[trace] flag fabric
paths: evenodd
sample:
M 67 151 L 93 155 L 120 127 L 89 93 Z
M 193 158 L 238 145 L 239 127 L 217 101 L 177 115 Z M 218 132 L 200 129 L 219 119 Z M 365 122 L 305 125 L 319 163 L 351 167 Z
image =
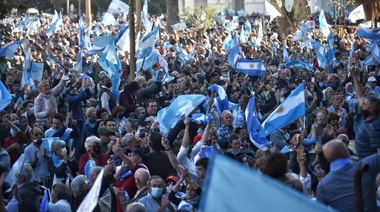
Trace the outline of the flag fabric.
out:
M 22 41 L 13 41 L 15 42 L 11 42 L 6 44 L 0 48 L 0 56 L 5 56 L 9 59 L 13 58 L 14 55 L 19 46 L 21 45 Z
M 158 28 L 157 26 L 153 26 L 153 30 L 149 32 L 149 33 L 142 37 L 138 44 L 138 47 L 136 51 L 135 58 L 137 59 L 141 59 L 148 56 L 152 53 L 156 39 L 158 39 L 157 36 Z
M 23 39 L 21 46 L 23 50 L 24 54 L 24 68 L 21 81 L 21 87 L 24 87 L 25 84 L 29 84 L 35 90 L 36 90 L 36 86 L 35 83 L 32 78 L 31 75 L 30 70 L 31 72 L 31 64 L 32 64 L 29 51 L 29 40 L 27 39 Z
M 50 189 L 46 188 L 44 192 L 44 195 L 42 201 L 41 199 L 40 208 L 40 212 L 48 212 L 48 204 L 50 201 L 51 194 L 50 193 Z
M 245 34 L 244 26 L 241 26 L 240 33 L 239 38 L 240 36 L 240 43 L 246 43 L 247 41 Z
M 83 46 L 79 49 L 76 61 L 75 69 L 80 72 L 84 71 L 83 70 L 83 51 L 84 47 Z
M 121 50 L 125 52 L 126 51 L 130 51 L 130 44 L 129 33 L 130 31 L 129 26 L 126 26 L 121 29 L 123 30 L 120 30 L 119 36 L 116 42 L 116 46 L 117 44 Z
M 316 54 L 317 56 L 318 66 L 322 68 L 326 68 L 327 64 L 327 60 L 325 56 L 323 55 L 325 55 L 323 46 L 318 42 L 317 43 Z
M 84 35 L 84 48 L 88 50 L 91 50 L 92 49 L 92 45 L 90 39 L 89 33 L 90 31 L 86 29 Z
M 380 28 L 365 29 L 363 28 L 358 30 L 357 30 L 355 34 L 355 36 L 359 36 L 366 39 L 373 40 L 379 40 L 380 38 Z
M 301 37 L 305 43 L 307 40 L 308 40 L 306 34 L 307 33 L 309 32 L 310 34 L 311 30 L 305 23 L 301 22 L 300 23 Z
M 159 110 L 157 115 L 157 119 L 160 124 L 159 126 L 160 130 L 161 133 L 167 134 L 171 128 L 175 126 L 178 120 L 179 122 L 181 114 L 189 115 L 189 110 L 190 112 L 193 110 L 206 100 L 206 96 L 202 95 L 198 95 L 194 94 L 195 95 L 180 95 L 174 100 L 170 106 L 163 109 Z
M 246 166 L 222 154 L 214 154 L 211 158 L 209 162 L 204 185 L 206 189 L 202 194 L 199 205 L 199 211 L 216 211 L 220 212 L 243 211 L 262 211 L 269 212 L 288 211 L 304 211 L 317 212 L 334 211 L 322 204 L 312 200 L 305 195 L 288 186 L 253 169 L 250 169 Z M 276 203 L 272 202 L 276 199 Z
M 107 46 L 111 41 L 114 38 L 111 36 L 101 35 L 103 36 L 94 36 L 93 43 L 91 50 L 85 53 L 86 56 L 91 56 L 96 54 L 101 53 L 105 51 Z
M 235 34 L 234 34 L 232 38 L 231 49 L 230 47 L 228 58 L 228 63 L 232 66 L 234 67 L 236 64 L 236 62 L 240 56 L 240 45 Z
M 31 67 L 31 76 L 33 80 L 33 81 L 37 81 L 37 82 L 41 81 L 43 75 L 44 67 L 44 63 L 42 62 L 32 62 Z
M 187 28 L 186 23 L 184 22 L 181 22 L 177 23 L 173 25 L 170 26 L 173 28 L 173 30 L 180 31 L 181 31 Z
M 263 138 L 269 135 L 274 131 L 281 128 L 286 126 L 295 120 L 299 117 L 305 115 L 306 111 L 304 88 L 304 83 L 301 83 L 280 105 L 276 108 L 262 124 L 259 134 L 260 137 Z
M 78 23 L 78 44 L 79 48 L 80 46 L 81 48 L 84 43 L 84 39 L 85 27 L 85 22 L 84 22 L 82 14 L 80 14 L 80 17 Z
M 264 72 L 265 74 L 266 69 L 262 60 L 253 59 L 249 59 L 241 58 L 242 59 L 238 59 L 236 65 L 236 72 L 238 73 L 242 73 L 247 74 L 250 76 L 262 76 Z
M 232 37 L 230 33 L 229 32 L 225 39 L 223 43 L 223 47 L 222 47 L 225 51 L 229 51 L 229 49 L 231 45 L 232 41 Z
M 101 187 L 103 178 L 104 170 L 102 169 L 97 178 L 94 184 L 78 208 L 77 211 L 93 211 L 93 210 L 96 206 L 98 202 L 93 200 L 98 200 Z
M 50 62 L 52 64 L 54 64 L 58 66 L 62 66 L 60 62 L 55 58 L 54 57 L 53 55 L 50 55 L 46 57 L 46 60 Z
M 53 22 L 52 21 L 52 25 L 45 31 L 48 37 L 50 38 L 50 36 L 59 30 L 61 30 L 63 27 L 62 14 L 60 13 L 57 19 Z
M 36 30 L 41 27 L 41 23 L 39 18 L 35 19 L 37 20 L 33 20 L 32 23 L 31 21 L 27 27 L 28 31 L 27 30 L 27 34 L 32 35 L 33 35 Z
M 97 61 L 100 66 L 105 70 L 106 70 L 112 82 L 112 92 L 117 100 L 118 99 L 120 94 L 118 88 L 119 88 L 120 82 L 119 71 L 122 69 L 120 60 L 117 54 L 115 45 L 114 36 L 112 36 L 109 43 L 107 45 L 105 49 Z
M 260 46 L 260 44 L 263 38 L 263 32 L 262 19 L 259 19 L 259 28 L 256 40 L 256 45 L 259 46 Z
M 250 99 L 246 108 L 245 113 L 245 117 L 247 124 L 247 129 L 248 135 L 252 143 L 258 148 L 264 151 L 268 149 L 271 144 L 272 143 L 265 138 L 260 138 L 259 136 L 259 132 L 261 128 L 260 122 L 259 121 L 254 111 L 255 103 L 255 94 L 253 94 Z
M 148 13 L 148 7 L 147 0 L 144 0 L 144 2 L 141 14 L 142 17 L 141 18 L 142 23 L 143 21 L 143 25 L 146 31 L 148 32 L 152 30 L 152 27 L 153 23 L 149 20 Z
M 0 81 L 0 111 L 4 110 L 4 108 L 8 106 L 11 102 L 12 101 L 12 97 L 9 91 L 3 83 L 4 82 Z
M 351 22 L 356 23 L 357 20 L 363 19 L 367 18 L 365 17 L 365 13 L 364 8 L 362 3 L 361 5 L 357 7 L 349 14 L 348 18 Z
M 319 20 L 320 28 L 324 36 L 327 37 L 329 35 L 330 31 L 329 26 L 327 22 L 325 17 L 324 12 L 322 9 L 319 16 Z
M 246 34 L 249 38 L 249 36 L 252 32 L 252 29 L 250 21 L 247 19 L 245 23 L 245 28 Z
M 128 13 L 129 9 L 129 6 L 124 2 L 120 0 L 112 0 L 108 8 L 107 13 Z
M 107 13 L 109 12 L 105 13 L 103 17 L 102 18 L 101 24 L 102 23 L 106 26 L 112 25 L 116 25 L 117 23 L 117 22 L 112 13 Z
M 313 71 L 313 68 L 308 64 L 304 62 L 296 60 L 291 60 L 286 63 L 285 64 L 285 68 L 289 69 L 294 68 L 302 68 L 300 69 L 304 68 L 310 71 Z
M 154 65 L 158 62 L 159 58 L 159 54 L 155 51 L 151 51 L 153 52 L 147 57 L 144 58 L 146 59 L 138 59 L 136 62 L 136 73 L 140 73 L 139 72 L 141 68 L 144 70 L 149 70 Z
M 175 78 L 170 75 L 167 61 L 160 55 L 158 57 L 158 63 L 159 63 L 161 67 L 163 67 L 165 72 L 163 82 L 165 83 L 163 84 L 168 83 L 169 83 Z
M 283 45 L 283 62 L 288 62 L 290 60 L 287 49 L 286 50 L 286 45 Z
M 215 99 L 214 103 L 219 114 L 226 110 L 229 110 L 229 103 L 228 98 L 224 89 L 222 86 L 215 84 L 214 84 L 210 86 L 209 85 L 208 90 L 211 90 L 217 93 L 218 95 Z
M 210 113 L 206 115 L 202 113 L 196 113 L 192 114 L 189 118 L 190 121 L 193 122 L 194 122 L 198 124 L 206 124 L 211 120 L 212 120 L 213 117 L 211 113 Z
M 278 16 L 282 16 L 282 14 L 271 4 L 267 1 L 265 0 L 265 14 L 270 16 L 270 22 L 275 18 Z
M 8 191 L 11 191 L 12 187 L 17 183 L 18 179 L 18 175 L 21 173 L 26 159 L 24 153 L 22 153 L 16 162 L 13 164 L 12 168 L 8 174 L 5 179 L 5 183 L 6 182 L 10 185 L 10 189 L 9 187 Z

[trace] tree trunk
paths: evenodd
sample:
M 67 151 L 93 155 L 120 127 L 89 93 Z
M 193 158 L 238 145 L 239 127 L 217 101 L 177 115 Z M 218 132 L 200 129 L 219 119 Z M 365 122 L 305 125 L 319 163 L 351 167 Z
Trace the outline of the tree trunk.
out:
M 178 0 L 167 0 L 167 28 L 170 33 L 172 30 L 171 24 L 172 25 L 173 25 L 179 22 L 179 13 Z
M 284 5 L 285 5 L 285 1 L 283 0 L 273 0 L 272 3 L 282 15 L 282 16 L 276 18 L 278 22 L 278 25 L 281 26 L 281 31 L 287 34 L 288 34 L 292 33 L 296 31 L 299 25 L 299 23 L 307 18 L 311 11 L 307 1 L 299 1 L 295 0 L 294 3 L 293 7 L 291 12 L 287 12 Z

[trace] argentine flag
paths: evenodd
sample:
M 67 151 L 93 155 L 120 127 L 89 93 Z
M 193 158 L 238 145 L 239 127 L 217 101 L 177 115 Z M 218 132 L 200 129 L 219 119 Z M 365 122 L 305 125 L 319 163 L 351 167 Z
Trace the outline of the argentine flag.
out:
M 135 58 L 137 59 L 141 59 L 150 55 L 152 52 L 154 48 L 155 41 L 158 39 L 159 39 L 157 35 L 158 35 L 158 26 L 155 26 L 154 24 L 153 30 L 149 32 L 149 33 L 142 37 L 138 44 L 138 48 L 136 51 Z
M 0 109 L 1 111 L 11 103 L 12 99 L 12 97 L 10 93 L 3 83 L 4 82 L 0 81 Z
M 262 76 L 264 72 L 265 74 L 266 69 L 262 60 L 244 59 L 240 59 L 237 61 L 236 68 L 237 73 L 242 73 L 247 74 L 250 76 Z
M 276 130 L 286 126 L 301 116 L 304 116 L 306 112 L 304 87 L 304 83 L 301 83 L 276 109 L 272 112 L 266 120 L 262 123 L 261 128 L 259 135 L 262 139 L 269 135 Z
M 13 58 L 14 55 L 19 46 L 21 45 L 22 41 L 14 41 L 16 42 L 11 42 L 6 44 L 0 48 L 0 56 L 5 56 L 9 59 Z
M 5 183 L 6 181 L 10 186 L 10 188 L 6 191 L 8 192 L 12 190 L 13 185 L 15 185 L 16 184 L 18 180 L 18 176 L 22 171 L 25 162 L 25 158 L 26 159 L 24 154 L 21 154 L 21 155 L 18 159 L 13 165 L 12 168 L 8 174 L 5 179 Z
M 112 0 L 112 2 L 111 2 L 107 11 L 107 13 L 128 13 L 129 9 L 129 6 L 127 4 L 120 0 Z
M 222 86 L 215 84 L 214 84 L 209 87 L 208 86 L 208 90 L 210 90 L 214 91 L 219 95 L 215 98 L 215 102 L 216 110 L 217 108 L 219 114 L 226 110 L 229 110 L 229 103 L 228 98 L 224 89 Z M 213 98 L 213 96 L 210 97 Z

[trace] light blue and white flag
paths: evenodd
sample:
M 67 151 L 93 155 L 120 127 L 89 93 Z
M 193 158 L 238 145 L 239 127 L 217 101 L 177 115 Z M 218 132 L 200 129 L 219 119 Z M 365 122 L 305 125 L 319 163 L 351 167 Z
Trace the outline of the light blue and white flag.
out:
M 262 123 L 261 128 L 259 135 L 262 138 L 266 137 L 276 130 L 286 126 L 301 116 L 304 116 L 306 112 L 305 98 L 304 87 L 304 83 L 301 83 L 276 109 L 272 112 L 266 120 Z
M 317 56 L 318 66 L 322 68 L 326 68 L 327 64 L 327 60 L 325 56 L 323 55 L 325 55 L 324 51 L 324 47 L 318 42 L 317 43 L 316 54 Z
M 242 73 L 247 74 L 250 76 L 262 76 L 264 72 L 265 74 L 266 69 L 262 60 L 253 59 L 249 59 L 241 58 L 242 59 L 238 59 L 236 65 L 236 72 L 238 73 Z
M 264 1 L 265 3 L 265 7 L 264 5 L 265 11 L 265 15 L 269 15 L 270 17 L 270 22 L 275 18 L 278 16 L 282 16 L 282 14 L 271 4 L 267 1 L 266 0 Z
M 324 36 L 327 37 L 329 35 L 330 31 L 329 27 L 330 27 L 326 20 L 324 13 L 324 12 L 322 9 L 319 16 L 319 20 L 320 28 Z
M 114 37 L 104 35 L 102 36 L 94 36 L 93 45 L 91 50 L 85 53 L 86 56 L 91 56 L 99 53 L 103 53 L 106 49 L 107 45 L 110 43 L 113 38 Z
M 356 23 L 357 20 L 363 19 L 367 18 L 365 17 L 365 13 L 364 8 L 362 3 L 361 5 L 357 7 L 349 14 L 348 18 L 352 23 Z
M 164 84 L 169 83 L 175 78 L 170 75 L 167 61 L 160 55 L 158 57 L 158 63 L 159 63 L 161 67 L 163 67 L 165 71 L 164 78 L 163 80 Z
M 15 163 L 13 165 L 10 171 L 7 176 L 6 175 L 5 182 L 7 182 L 10 186 L 10 188 L 6 191 L 8 192 L 12 190 L 13 185 L 14 185 L 17 183 L 19 174 L 21 173 L 24 166 L 25 161 L 26 159 L 24 153 L 22 153 Z
M 245 34 L 244 26 L 241 26 L 239 37 L 240 37 L 240 43 L 246 43 L 247 41 Z
M 12 101 L 12 97 L 10 93 L 1 80 L 0 81 L 0 111 L 4 110 L 4 108 L 8 106 L 11 102 Z
M 143 25 L 146 31 L 148 32 L 152 30 L 153 23 L 149 20 L 148 13 L 148 5 L 147 0 L 144 0 L 144 2 L 141 14 L 142 17 L 141 18 L 142 23 L 143 21 Z
M 179 121 L 182 114 L 185 114 L 185 116 L 188 116 L 192 110 L 193 111 L 199 105 L 206 100 L 206 96 L 202 95 L 198 95 L 194 94 L 195 95 L 180 95 L 174 100 L 170 106 L 160 110 L 157 115 L 157 119 L 160 124 L 159 127 L 161 132 L 165 134 L 167 134 L 171 128 L 175 126 L 178 120 Z
M 294 68 L 298 68 L 302 69 L 304 68 L 310 71 L 313 71 L 313 69 L 311 65 L 301 61 L 295 60 L 291 60 L 286 63 L 285 64 L 285 68 L 289 69 Z
M 362 28 L 360 29 L 355 32 L 355 36 L 359 36 L 366 39 L 373 40 L 379 40 L 380 38 L 380 28 L 374 28 L 368 29 Z
M 126 26 L 120 30 L 119 39 L 115 42 L 117 42 L 116 45 L 118 45 L 121 50 L 125 52 L 126 51 L 130 51 L 130 42 L 129 33 L 130 31 L 129 26 Z
M 256 45 L 259 46 L 260 46 L 261 42 L 263 38 L 263 26 L 262 19 L 260 19 L 259 22 L 259 28 L 256 40 Z
M 16 51 L 19 47 L 21 45 L 22 41 L 13 41 L 15 42 L 11 42 L 6 44 L 0 48 L 0 56 L 5 56 L 9 59 L 13 58 L 14 55 Z
M 265 138 L 260 138 L 259 136 L 259 132 L 261 128 L 260 122 L 259 121 L 254 111 L 255 109 L 255 94 L 253 94 L 250 99 L 246 108 L 245 112 L 245 116 L 247 123 L 247 129 L 248 135 L 252 143 L 258 148 L 264 151 L 266 151 L 269 147 L 271 143 L 270 141 L 269 141 Z
M 41 23 L 39 18 L 36 18 L 36 20 L 31 21 L 28 26 L 26 26 L 28 30 L 27 33 L 27 34 L 32 35 L 33 35 L 35 31 L 41 27 Z
M 149 33 L 142 37 L 138 44 L 138 47 L 136 51 L 135 58 L 137 59 L 141 59 L 150 55 L 152 52 L 154 48 L 154 45 L 157 39 L 158 39 L 157 35 L 158 31 L 158 27 L 157 26 L 153 26 L 153 30 L 149 32 Z
M 44 192 L 44 195 L 42 200 L 40 204 L 40 212 L 48 212 L 48 204 L 50 201 L 51 194 L 50 193 L 50 189 L 48 188 L 46 188 Z
M 307 43 L 308 38 L 307 38 L 306 34 L 311 32 L 311 30 L 304 22 L 300 22 L 300 23 L 299 27 L 300 26 L 301 33 L 301 37 L 305 43 L 306 41 Z
M 139 73 L 141 68 L 144 70 L 148 70 L 152 68 L 152 66 L 156 64 L 159 60 L 159 56 L 160 56 L 156 51 L 152 51 L 152 52 L 149 56 L 144 59 L 137 59 L 136 62 L 136 74 Z M 151 73 L 153 73 L 152 71 Z
M 31 75 L 30 70 L 31 72 L 31 60 L 29 50 L 29 40 L 27 39 L 23 39 L 21 46 L 23 50 L 24 54 L 24 68 L 21 81 L 21 87 L 24 87 L 25 84 L 29 84 L 32 88 L 32 89 L 36 90 L 36 86 L 35 83 L 32 78 Z
M 106 26 L 112 25 L 116 25 L 117 23 L 116 19 L 115 18 L 112 13 L 105 13 L 103 17 L 102 16 L 102 20 L 101 22 Z
M 228 34 L 225 39 L 223 43 L 223 47 L 222 47 L 225 51 L 229 51 L 230 48 L 232 43 L 232 38 L 231 33 L 228 33 Z
M 76 61 L 75 69 L 80 72 L 84 71 L 83 70 L 83 51 L 84 47 L 81 47 L 78 52 L 78 53 Z
M 288 62 L 290 60 L 289 55 L 287 50 L 286 45 L 283 45 L 283 62 Z
M 210 113 L 206 115 L 202 113 L 195 113 L 190 116 L 192 117 L 189 117 L 189 120 L 192 122 L 194 122 L 198 124 L 206 124 L 210 121 L 211 121 L 213 117 L 211 113 Z
M 232 38 L 231 49 L 230 47 L 228 58 L 228 63 L 232 66 L 234 67 L 236 65 L 236 61 L 240 58 L 240 45 L 235 34 L 234 34 Z
M 228 98 L 224 89 L 222 86 L 215 84 L 214 84 L 210 86 L 209 85 L 208 90 L 211 90 L 217 93 L 218 95 L 215 99 L 215 105 L 218 112 L 220 115 L 223 111 L 228 110 L 229 110 L 229 103 Z M 213 98 L 213 96 L 210 97 Z
M 251 22 L 247 19 L 245 23 L 245 31 L 248 38 L 249 38 L 250 34 L 252 33 L 252 29 Z
M 82 14 L 80 14 L 80 17 L 78 23 L 78 46 L 81 47 L 82 47 L 83 44 L 84 46 L 84 40 L 85 26 L 85 22 L 84 22 Z
M 108 8 L 107 12 L 110 13 L 128 13 L 129 9 L 129 6 L 124 2 L 120 0 L 112 0 Z
M 202 194 L 199 206 L 199 211 L 216 211 L 220 212 L 243 211 L 263 211 L 267 212 L 292 211 L 325 212 L 334 210 L 322 204 L 312 200 L 305 195 L 299 192 L 287 185 L 246 166 L 241 163 L 222 154 L 214 154 L 208 164 L 205 183 L 204 184 L 205 190 Z M 277 200 L 274 204 L 273 200 Z
M 63 28 L 63 24 L 62 15 L 61 12 L 58 17 L 46 31 L 47 36 L 50 38 L 50 36 Z
M 181 31 L 187 28 L 186 23 L 184 22 L 181 22 L 177 23 L 173 25 L 170 26 L 173 28 L 173 30 L 180 31 Z
M 41 81 L 43 75 L 44 67 L 44 63 L 42 62 L 32 62 L 31 67 L 31 76 L 33 80 L 38 82 Z

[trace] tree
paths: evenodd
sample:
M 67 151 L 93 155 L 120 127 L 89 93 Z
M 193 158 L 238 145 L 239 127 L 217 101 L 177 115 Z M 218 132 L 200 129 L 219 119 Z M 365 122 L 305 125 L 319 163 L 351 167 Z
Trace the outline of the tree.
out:
M 173 25 L 179 22 L 179 13 L 178 0 L 167 0 L 167 28 L 169 32 L 173 30 L 172 29 L 171 25 Z
M 300 22 L 304 20 L 309 16 L 311 12 L 308 1 L 294 1 L 294 3 L 293 8 L 291 12 L 287 12 L 284 5 L 285 5 L 285 1 L 283 0 L 273 0 L 272 3 L 282 15 L 282 16 L 276 18 L 278 22 L 278 24 L 281 28 L 281 31 L 287 34 L 288 34 L 292 33 L 296 31 L 298 27 Z
M 370 0 L 372 1 L 366 0 L 357 0 L 358 5 L 363 4 L 364 9 L 366 17 L 367 20 L 371 20 L 371 21 L 376 23 L 376 19 L 379 17 L 380 5 L 380 0 Z

